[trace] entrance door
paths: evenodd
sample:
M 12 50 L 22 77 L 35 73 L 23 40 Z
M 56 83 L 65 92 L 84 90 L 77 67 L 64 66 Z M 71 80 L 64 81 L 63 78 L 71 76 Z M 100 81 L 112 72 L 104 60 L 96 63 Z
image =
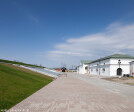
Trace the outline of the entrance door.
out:
M 118 76 L 122 75 L 122 69 L 120 68 L 117 69 L 117 74 Z
M 85 67 L 85 73 L 88 73 L 88 67 Z

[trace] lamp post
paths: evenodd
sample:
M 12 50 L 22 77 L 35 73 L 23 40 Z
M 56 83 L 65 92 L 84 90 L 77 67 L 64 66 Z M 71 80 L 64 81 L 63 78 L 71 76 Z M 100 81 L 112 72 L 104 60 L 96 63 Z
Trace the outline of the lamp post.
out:
M 100 74 L 100 70 L 101 58 L 99 60 L 99 76 Z
M 119 69 L 120 67 L 121 61 L 119 60 L 118 59 Z

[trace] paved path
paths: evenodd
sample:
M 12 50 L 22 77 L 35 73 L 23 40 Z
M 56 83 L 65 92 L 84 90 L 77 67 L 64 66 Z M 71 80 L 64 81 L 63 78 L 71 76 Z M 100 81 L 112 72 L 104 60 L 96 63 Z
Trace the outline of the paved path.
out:
M 73 76 L 73 77 L 77 77 L 76 78 L 86 82 L 90 84 L 92 84 L 98 87 L 106 90 L 110 92 L 115 93 L 124 97 L 127 97 L 125 98 L 133 101 L 134 101 L 134 86 L 126 85 L 127 84 L 122 84 L 115 82 L 105 80 L 101 79 L 105 76 L 90 75 L 88 73 L 87 75 L 79 74 L 69 74 Z
M 16 112 L 18 109 L 18 112 L 20 112 L 20 110 L 24 110 L 28 112 L 134 112 L 134 101 L 130 100 L 122 95 L 108 91 L 104 88 L 97 86 L 92 83 L 91 83 L 81 80 L 78 79 L 79 75 L 77 78 L 73 74 L 69 74 L 67 77 L 63 76 L 60 77 L 48 85 L 44 87 L 29 97 L 18 104 L 12 108 L 8 112 L 12 111 Z

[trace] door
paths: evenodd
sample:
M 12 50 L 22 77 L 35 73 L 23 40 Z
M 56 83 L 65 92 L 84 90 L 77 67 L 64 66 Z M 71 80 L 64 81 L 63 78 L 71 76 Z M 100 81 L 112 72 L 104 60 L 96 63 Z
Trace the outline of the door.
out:
M 88 73 L 88 67 L 85 67 L 85 73 Z
M 117 75 L 120 76 L 122 75 L 122 70 L 123 69 L 119 68 L 117 70 Z

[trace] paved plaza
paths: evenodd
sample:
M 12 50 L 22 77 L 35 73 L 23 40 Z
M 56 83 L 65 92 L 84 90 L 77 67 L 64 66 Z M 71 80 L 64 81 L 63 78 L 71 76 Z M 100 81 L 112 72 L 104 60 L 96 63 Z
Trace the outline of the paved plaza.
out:
M 80 75 L 76 74 L 68 73 L 67 77 L 65 76 L 61 76 L 57 78 L 57 79 L 41 89 L 32 95 L 15 106 L 8 111 L 9 112 L 24 110 L 28 112 L 134 112 L 134 86 L 125 85 L 103 80 L 97 77 L 95 77 L 88 75 Z

